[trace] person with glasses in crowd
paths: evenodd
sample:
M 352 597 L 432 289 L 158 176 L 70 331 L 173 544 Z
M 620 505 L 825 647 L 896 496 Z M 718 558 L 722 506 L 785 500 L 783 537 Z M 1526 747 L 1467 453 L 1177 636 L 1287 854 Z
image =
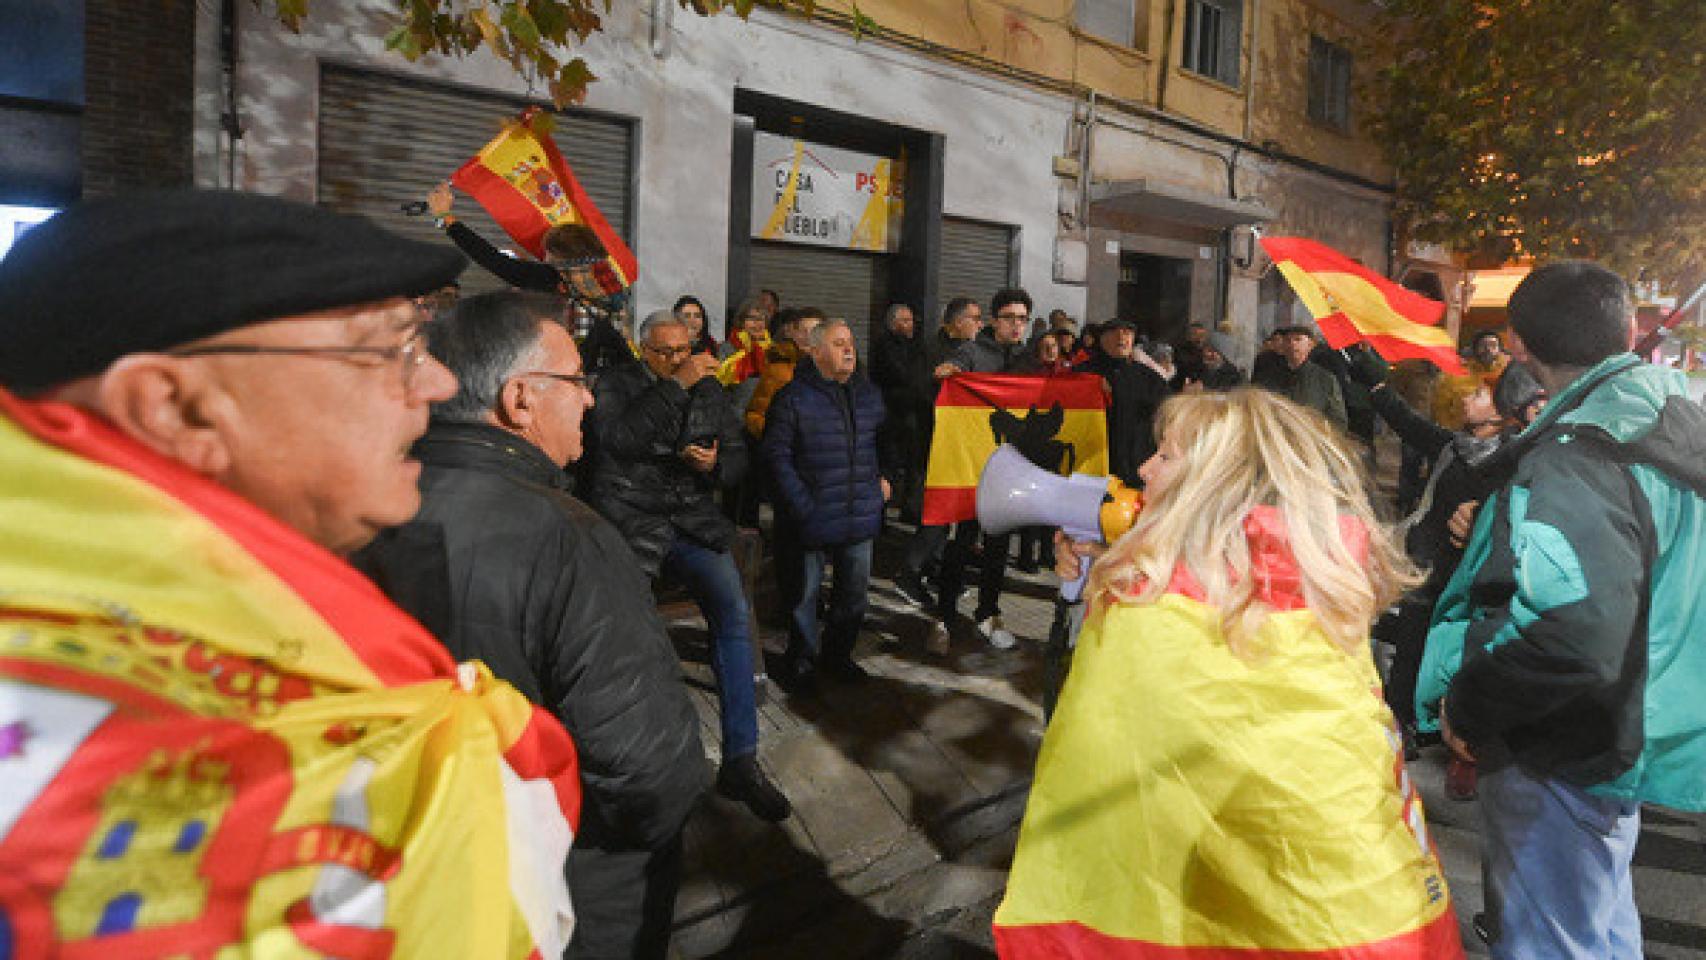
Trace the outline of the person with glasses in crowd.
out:
M 694 713 L 678 679 L 679 666 L 636 558 L 612 525 L 570 494 L 564 466 L 582 457 L 582 419 L 594 401 L 595 376 L 585 373 L 579 350 L 561 322 L 558 298 L 508 290 L 464 299 L 430 328 L 430 350 L 460 380 L 456 394 L 433 405 L 432 425 L 415 450 L 425 467 L 420 482 L 423 507 L 413 522 L 382 535 L 355 559 L 393 599 L 436 632 L 459 660 L 479 660 L 560 719 L 578 748 L 585 792 L 582 828 L 567 863 L 569 889 L 577 917 L 571 955 L 594 957 L 663 957 L 681 864 L 680 831 L 709 778 Z
M 342 559 L 421 508 L 415 442 L 428 428 L 429 406 L 455 396 L 457 379 L 423 348 L 423 297 L 452 283 L 466 262 L 454 249 L 395 237 L 364 219 L 267 196 L 174 189 L 77 204 L 29 232 L 0 264 L 0 581 L 7 595 L 0 609 L 0 724 L 10 734 L 0 752 L 0 868 L 10 905 L 74 904 L 61 920 L 0 940 L 46 956 L 110 941 L 109 951 L 249 954 L 308 934 L 343 943 L 392 944 L 400 955 L 511 957 L 517 946 L 556 957 L 570 918 L 562 871 L 578 806 L 574 750 L 560 725 L 472 665 L 463 664 Z M 112 900 L 70 866 L 89 855 L 96 816 L 124 793 L 157 824 L 185 825 L 175 845 L 128 835 L 101 855 L 135 877 L 199 868 L 193 900 L 225 904 L 242 923 L 218 923 L 190 901 L 179 915 L 136 914 L 137 899 L 189 894 L 157 880 Z M 386 854 L 387 868 L 370 876 L 306 847 L 286 868 L 220 851 L 278 849 L 292 830 L 304 837 L 331 832 Z M 469 885 L 487 864 L 508 862 L 507 884 Z M 466 786 L 502 782 L 517 789 L 494 794 Z M 527 757 L 499 752 L 525 741 Z
M 703 612 L 710 632 L 711 666 L 717 684 L 721 716 L 722 764 L 716 783 L 720 794 L 744 802 L 760 818 L 777 823 L 791 815 L 791 804 L 759 767 L 753 629 L 743 582 L 731 551 L 737 528 L 716 505 L 716 492 L 738 482 L 748 469 L 749 454 L 744 433 L 714 375 L 716 358 L 693 351 L 689 328 L 670 312 L 659 310 L 646 317 L 639 330 L 643 364 L 614 370 L 599 380 L 591 421 L 597 443 L 591 479 L 592 504 L 622 532 L 648 574 L 685 585 Z

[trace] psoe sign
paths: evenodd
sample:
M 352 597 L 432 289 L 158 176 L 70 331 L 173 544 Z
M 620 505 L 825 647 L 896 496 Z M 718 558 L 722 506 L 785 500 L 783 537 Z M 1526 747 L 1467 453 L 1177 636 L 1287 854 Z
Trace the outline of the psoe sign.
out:
M 903 206 L 900 165 L 890 159 L 761 132 L 755 133 L 752 202 L 753 236 L 760 239 L 881 252 L 891 252 L 898 244 Z

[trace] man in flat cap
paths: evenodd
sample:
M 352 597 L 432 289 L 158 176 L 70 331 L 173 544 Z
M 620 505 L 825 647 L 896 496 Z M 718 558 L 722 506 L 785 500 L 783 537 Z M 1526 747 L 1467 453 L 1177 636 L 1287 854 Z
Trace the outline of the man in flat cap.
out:
M 33 230 L 0 263 L 0 587 L 0 919 L 21 956 L 95 948 L 118 956 L 202 953 L 223 946 L 366 956 L 556 956 L 573 928 L 561 867 L 577 822 L 580 787 L 573 748 L 561 726 L 477 664 L 456 665 L 441 645 L 340 558 L 419 509 L 411 444 L 426 429 L 428 405 L 452 396 L 456 380 L 422 348 L 423 312 L 413 299 L 453 281 L 464 262 L 453 250 L 401 240 L 364 221 L 281 200 L 232 193 L 173 191 L 77 205 Z

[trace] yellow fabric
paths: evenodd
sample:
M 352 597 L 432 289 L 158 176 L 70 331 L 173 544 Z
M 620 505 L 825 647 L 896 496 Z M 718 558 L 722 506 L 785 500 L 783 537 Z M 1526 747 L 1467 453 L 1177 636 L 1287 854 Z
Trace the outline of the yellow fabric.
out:
M 48 950 L 91 937 L 120 897 L 141 897 L 134 928 L 103 940 L 117 957 L 132 955 L 123 936 L 161 937 L 168 946 L 145 955 L 192 955 L 225 943 L 221 957 L 307 958 L 327 955 L 308 946 L 296 910 L 323 924 L 394 939 L 380 956 L 518 958 L 567 936 L 568 906 L 559 868 L 518 881 L 511 859 L 513 838 L 504 754 L 528 731 L 532 705 L 479 664 L 463 667 L 466 675 L 387 687 L 301 598 L 213 523 L 141 479 L 39 442 L 0 415 L 0 695 L 23 738 L 0 768 L 26 825 L 43 816 L 36 830 L 0 822 L 0 875 L 22 885 L 52 919 Z M 559 809 L 554 832 L 543 815 L 526 825 L 545 850 L 566 849 L 569 825 Z M 67 705 L 102 722 L 82 731 L 52 725 Z M 175 850 L 190 822 L 206 832 L 187 850 Z M 548 781 L 529 780 L 524 790 L 554 803 Z M 124 828 L 135 832 L 118 856 L 105 849 Z M 54 775 L 27 786 L 19 762 Z M 64 756 L 54 756 L 54 737 L 65 738 Z M 86 824 L 71 814 L 98 811 Z M 221 903 L 235 912 L 214 921 Z M 524 917 L 523 899 L 539 907 Z
M 935 409 L 936 424 L 928 460 L 927 477 L 930 488 L 976 487 L 984 466 L 997 447 L 989 425 L 990 407 L 941 406 Z M 1105 411 L 1093 409 L 1070 409 L 1064 411 L 1064 422 L 1055 439 L 1087 454 L 1073 466 L 1070 472 L 1105 476 L 1108 471 Z M 1025 407 L 1008 408 L 1015 417 L 1024 418 L 1029 412 Z
M 1319 950 L 1378 941 L 1421 928 L 1448 908 L 1444 878 L 1428 842 L 1419 804 L 1398 782 L 1401 753 L 1391 715 L 1378 696 L 1378 678 L 1367 651 L 1349 657 L 1325 639 L 1306 610 L 1269 616 L 1257 639 L 1263 658 L 1247 662 L 1233 655 L 1220 637 L 1215 611 L 1192 599 L 1170 594 L 1152 605 L 1119 605 L 1090 617 L 1081 634 L 1068 681 L 1043 744 L 1005 899 L 994 919 L 997 927 L 1078 922 L 1108 936 L 1173 946 Z

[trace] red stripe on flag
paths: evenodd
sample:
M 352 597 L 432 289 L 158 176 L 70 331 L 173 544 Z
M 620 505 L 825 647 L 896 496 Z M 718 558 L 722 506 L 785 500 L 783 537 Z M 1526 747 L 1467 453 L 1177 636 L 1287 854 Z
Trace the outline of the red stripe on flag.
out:
M 637 278 L 637 261 L 631 250 L 622 239 L 611 227 L 575 177 L 559 151 L 552 137 L 535 131 L 534 135 L 541 145 L 552 168 L 567 191 L 572 205 L 604 246 L 626 285 L 632 285 Z
M 1407 933 L 1370 944 L 1314 950 L 1291 950 L 1158 944 L 1109 936 L 1075 922 L 1018 926 L 993 926 L 997 951 L 1002 960 L 1058 960 L 1095 957 L 1104 960 L 1460 960 L 1464 956 L 1454 912 L 1447 908 L 1434 921 Z
M 477 155 L 452 174 L 451 182 L 476 200 L 508 234 L 539 260 L 545 259 L 543 237 L 552 224 L 532 202 L 505 179 L 484 164 L 481 156 Z
M 528 724 L 516 742 L 505 751 L 504 758 L 514 772 L 523 779 L 549 779 L 570 827 L 578 833 L 582 800 L 578 766 L 578 754 L 572 741 L 560 722 L 540 708 L 535 707 Z M 558 764 L 551 761 L 566 756 L 570 760 L 565 764 Z
M 225 533 L 296 593 L 343 639 L 347 648 L 388 686 L 454 676 L 454 662 L 445 648 L 422 626 L 389 601 L 374 584 L 347 563 L 226 488 L 146 448 L 97 415 L 62 403 L 23 401 L 0 388 L 0 413 L 42 441 L 131 475 L 169 495 Z
M 1058 402 L 1065 410 L 1104 410 L 1108 404 L 1102 378 L 1097 374 L 1080 373 L 1049 377 L 1007 374 L 961 374 L 944 380 L 936 402 L 936 407 L 1025 408 L 1032 405 L 1044 410 Z
M 1459 374 L 1464 373 L 1461 359 L 1455 351 L 1442 347 L 1431 347 L 1398 337 L 1378 334 L 1373 335 L 1365 334 L 1340 312 L 1318 319 L 1317 324 L 1327 344 L 1334 349 L 1341 349 L 1355 343 L 1366 342 L 1385 360 L 1392 363 L 1408 359 L 1429 361 L 1448 373 Z
M 922 525 L 944 525 L 976 517 L 976 487 L 935 487 L 925 489 L 921 520 Z

